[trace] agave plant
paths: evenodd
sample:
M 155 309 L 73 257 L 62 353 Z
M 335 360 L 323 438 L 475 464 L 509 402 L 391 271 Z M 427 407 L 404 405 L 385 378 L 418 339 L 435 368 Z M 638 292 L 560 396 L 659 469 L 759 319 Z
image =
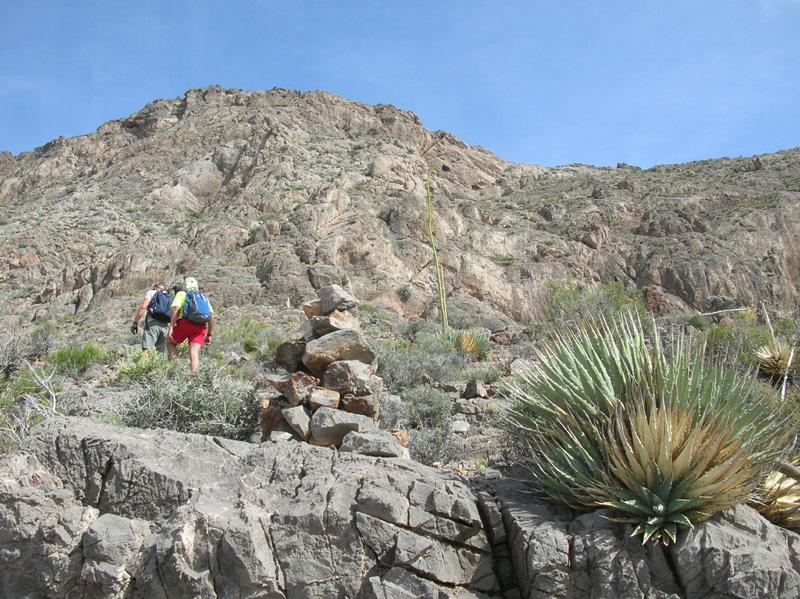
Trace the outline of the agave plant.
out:
M 459 334 L 457 343 L 466 353 L 476 357 L 481 360 L 485 359 L 490 354 L 490 344 L 488 339 L 482 334 L 469 331 L 463 331 Z
M 763 516 L 775 524 L 800 533 L 800 453 L 795 453 L 788 462 L 779 464 L 777 468 L 769 474 L 759 490 L 758 500 L 753 504 Z
M 470 331 L 456 331 L 452 329 L 446 329 L 440 332 L 441 338 L 459 348 L 464 352 L 481 360 L 485 359 L 489 355 L 491 348 L 489 340 L 482 334 Z
M 794 372 L 796 368 L 794 361 L 796 357 L 793 348 L 784 340 L 774 338 L 771 342 L 759 348 L 755 353 L 761 371 L 770 376 L 783 376 Z
M 664 346 L 655 328 L 649 340 L 641 321 L 633 314 L 612 325 L 601 322 L 567 334 L 537 352 L 537 366 L 509 389 L 513 406 L 507 413 L 509 429 L 527 445 L 533 484 L 547 497 L 581 510 L 611 508 L 613 518 L 632 523 L 645 542 L 653 538 L 669 544 L 682 526 L 689 526 L 750 497 L 779 453 L 782 419 L 774 404 L 774 391 L 754 383 L 754 379 L 707 358 L 703 349 L 692 346 L 690 337 L 677 337 Z

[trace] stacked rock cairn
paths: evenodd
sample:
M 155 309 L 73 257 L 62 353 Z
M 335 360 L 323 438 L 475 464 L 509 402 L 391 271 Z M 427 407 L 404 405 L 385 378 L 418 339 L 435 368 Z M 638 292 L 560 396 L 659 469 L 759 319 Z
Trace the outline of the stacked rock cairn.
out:
M 295 339 L 278 346 L 275 362 L 288 372 L 280 374 L 270 374 L 265 377 L 276 392 L 261 391 L 259 398 L 262 406 L 260 422 L 262 442 L 290 439 L 352 452 L 383 457 L 408 457 L 403 431 L 381 431 L 377 424 L 384 381 L 376 375 L 377 356 L 360 331 L 360 321 L 351 311 L 360 302 L 335 283 L 318 289 L 318 298 L 302 306 L 307 319 L 294 335 Z

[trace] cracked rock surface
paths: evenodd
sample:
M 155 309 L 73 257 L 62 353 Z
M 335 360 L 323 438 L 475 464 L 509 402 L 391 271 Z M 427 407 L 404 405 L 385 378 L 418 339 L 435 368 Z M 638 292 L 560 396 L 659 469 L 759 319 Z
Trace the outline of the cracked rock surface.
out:
M 373 457 L 290 441 L 255 444 L 166 431 L 127 429 L 84 418 L 56 418 L 39 425 L 18 450 L 0 459 L 0 597 L 87 599 L 279 598 L 428 599 L 686 599 L 795 598 L 800 596 L 800 536 L 775 526 L 743 504 L 679 534 L 672 546 L 642 545 L 629 526 L 613 523 L 604 511 L 577 515 L 566 509 L 538 503 L 526 492 L 515 471 L 493 481 L 468 481 L 454 472 L 433 469 L 410 460 Z
M 8 597 L 321 597 L 501 597 L 494 571 L 493 558 L 474 495 L 461 477 L 404 460 L 374 458 L 291 442 L 252 444 L 170 432 L 123 429 L 85 419 L 58 419 L 39 427 L 18 453 L 6 456 L 0 465 L 0 595 Z

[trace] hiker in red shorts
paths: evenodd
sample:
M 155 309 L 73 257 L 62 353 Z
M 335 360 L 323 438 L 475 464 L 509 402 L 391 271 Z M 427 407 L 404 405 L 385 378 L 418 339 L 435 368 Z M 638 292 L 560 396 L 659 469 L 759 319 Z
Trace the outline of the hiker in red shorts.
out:
M 206 302 L 206 306 L 202 308 L 203 314 L 198 318 L 193 314 L 188 314 L 186 309 L 189 296 L 199 291 L 198 282 L 192 277 L 187 277 L 184 283 L 184 289 L 178 290 L 171 306 L 172 311 L 167 340 L 167 347 L 169 354 L 172 358 L 178 358 L 178 346 L 188 339 L 190 366 L 192 374 L 196 374 L 199 367 L 200 350 L 203 345 L 210 345 L 215 321 L 212 308 L 206 297 L 201 293 L 202 299 Z

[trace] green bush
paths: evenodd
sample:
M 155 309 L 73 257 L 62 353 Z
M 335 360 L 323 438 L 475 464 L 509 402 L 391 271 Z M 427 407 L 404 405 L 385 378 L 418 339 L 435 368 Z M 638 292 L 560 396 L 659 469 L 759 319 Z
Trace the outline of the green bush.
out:
M 57 368 L 58 372 L 66 376 L 74 377 L 82 374 L 91 366 L 95 364 L 106 364 L 114 362 L 115 356 L 110 355 L 109 351 L 97 344 L 89 342 L 79 347 L 67 346 L 56 349 L 47 354 L 46 359 L 47 364 L 53 365 Z
M 138 350 L 137 351 L 119 363 L 113 377 L 114 382 L 119 383 L 145 383 L 156 378 L 163 379 L 168 369 L 172 367 L 177 375 L 177 370 L 173 368 L 177 363 L 170 360 L 168 355 L 159 353 L 154 351 L 150 351 L 145 354 Z
M 495 367 L 487 367 L 485 368 L 476 368 L 469 371 L 467 378 L 470 379 L 479 380 L 486 384 L 498 383 L 503 378 L 503 372 Z
M 274 358 L 277 347 L 286 340 L 284 335 L 275 329 L 268 323 L 250 318 L 239 318 L 229 323 L 220 323 L 214 330 L 214 348 L 223 352 L 228 351 L 247 354 L 259 362 L 268 362 Z
M 675 539 L 679 526 L 689 526 L 733 505 L 751 499 L 783 448 L 783 422 L 773 390 L 713 359 L 688 336 L 675 338 L 669 347 L 663 346 L 656 328 L 648 332 L 634 315 L 614 324 L 590 324 L 537 351 L 537 369 L 510 386 L 512 405 L 506 415 L 508 428 L 523 444 L 534 487 L 546 497 L 579 510 L 612 508 L 618 520 L 632 523 L 645 542 L 652 538 L 667 543 Z
M 708 318 L 700 314 L 696 314 L 689 319 L 688 324 L 694 328 L 700 331 L 704 331 L 708 329 L 711 324 Z
M 549 286 L 549 302 L 543 313 L 548 325 L 546 332 L 572 330 L 600 319 L 613 322 L 625 317 L 631 311 L 641 317 L 645 314 L 645 307 L 638 289 L 626 289 L 623 284 L 618 282 L 592 287 L 579 288 L 550 281 Z

